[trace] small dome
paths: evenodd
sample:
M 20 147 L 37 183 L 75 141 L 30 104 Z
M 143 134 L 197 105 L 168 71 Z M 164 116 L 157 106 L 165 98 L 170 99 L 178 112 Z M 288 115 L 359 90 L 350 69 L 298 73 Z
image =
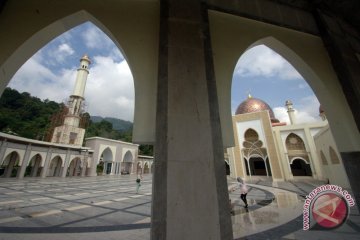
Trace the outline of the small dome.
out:
M 235 114 L 237 115 L 240 114 L 250 113 L 255 112 L 268 111 L 270 116 L 271 122 L 274 123 L 278 123 L 279 121 L 280 120 L 276 119 L 274 114 L 272 110 L 269 105 L 265 102 L 259 99 L 249 96 L 246 100 L 241 103 L 238 107 Z
M 89 62 L 90 64 L 91 62 L 91 61 L 87 54 L 84 54 L 82 58 L 81 57 L 80 61 L 84 60 Z

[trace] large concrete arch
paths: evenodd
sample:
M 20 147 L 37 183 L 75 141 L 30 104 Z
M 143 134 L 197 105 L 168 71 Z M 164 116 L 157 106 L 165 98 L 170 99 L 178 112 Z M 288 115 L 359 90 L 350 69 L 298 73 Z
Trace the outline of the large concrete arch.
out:
M 159 3 L 155 1 L 144 2 L 140 1 L 121 1 L 115 4 L 110 0 L 100 6 L 96 4 L 90 4 L 86 1 L 82 0 L 74 2 L 69 0 L 62 1 L 60 5 L 65 7 L 56 7 L 50 2 L 42 0 L 36 2 L 28 1 L 21 2 L 8 1 L 0 16 L 0 25 L 5 27 L 0 29 L 1 36 L 7 36 L 0 39 L 0 46 L 2 50 L 0 56 L 0 94 L 4 90 L 11 78 L 26 60 L 52 39 L 72 28 L 89 20 L 107 34 L 122 51 L 130 67 L 134 79 L 135 93 L 135 105 L 133 141 L 143 143 L 153 143 L 155 134 L 155 111 L 158 53 Z M 139 104 L 146 101 L 148 105 Z M 16 11 L 17 14 L 10 14 Z M 117 14 L 109 14 L 115 12 Z
M 284 28 L 277 26 L 232 15 L 215 11 L 210 11 L 210 27 L 214 57 L 214 64 L 219 98 L 221 125 L 223 133 L 224 146 L 233 146 L 234 144 L 231 121 L 231 83 L 235 67 L 239 58 L 247 49 L 260 44 L 263 44 L 275 51 L 292 64 L 308 83 L 316 95 L 326 111 L 329 122 L 340 151 L 354 151 L 360 149 L 360 138 L 355 121 L 333 68 L 321 38 L 317 36 Z M 341 140 L 347 137 L 346 141 Z
M 329 16 L 325 15 L 325 9 L 308 1 L 311 8 L 300 9 L 290 1 L 286 1 L 290 7 L 284 8 L 280 1 L 238 1 L 224 0 L 194 1 L 156 0 L 138 1 L 134 0 L 72 1 L 25 0 L 21 1 L 8 0 L 0 9 L 0 91 L 6 86 L 7 81 L 19 66 L 7 60 L 14 56 L 27 59 L 17 51 L 24 43 L 42 29 L 59 20 L 83 10 L 93 16 L 106 27 L 125 52 L 135 80 L 135 120 L 133 140 L 137 142 L 153 142 L 156 114 L 156 155 L 152 207 L 151 233 L 152 239 L 232 239 L 231 223 L 228 202 L 228 190 L 223 169 L 222 133 L 225 146 L 233 146 L 233 137 L 231 123 L 230 99 L 231 79 L 237 59 L 249 46 L 270 36 L 282 43 L 303 59 L 325 85 L 321 87 L 320 80 L 310 85 L 322 103 L 332 97 L 336 100 L 332 107 L 328 102 L 324 106 L 344 162 L 350 162 L 347 166 L 356 200 L 360 200 L 358 180 L 360 145 L 359 133 L 355 126 L 354 117 L 359 123 L 360 115 L 358 110 L 360 95 L 358 79 L 360 66 L 356 53 L 360 50 L 359 39 L 350 36 L 347 24 L 342 26 L 340 21 L 345 20 L 344 13 L 335 18 L 331 16 L 331 10 L 336 14 L 336 5 L 332 2 Z M 348 105 L 330 63 L 329 54 L 333 63 L 340 63 L 337 72 L 342 86 L 347 93 Z M 71 23 L 64 21 L 57 27 L 68 30 Z M 323 39 L 331 43 L 326 45 L 328 54 L 323 44 Z M 200 177 L 203 181 L 194 182 L 195 177 Z M 185 157 L 182 149 L 189 149 Z M 234 14 L 241 14 L 249 18 L 239 17 Z M 181 222 L 188 222 L 186 229 Z M 303 32 L 286 29 L 286 27 L 299 30 Z M 349 109 L 349 103 L 352 108 L 352 115 Z M 205 191 L 207 196 L 197 189 Z M 322 27 L 322 34 L 317 28 Z M 197 204 L 206 201 L 205 205 Z M 223 11 L 214 11 L 209 8 Z

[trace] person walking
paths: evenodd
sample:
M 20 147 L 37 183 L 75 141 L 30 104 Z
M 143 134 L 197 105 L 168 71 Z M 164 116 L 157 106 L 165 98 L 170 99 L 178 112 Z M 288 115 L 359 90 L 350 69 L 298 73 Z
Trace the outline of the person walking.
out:
M 136 180 L 137 185 L 136 188 L 136 193 L 140 192 L 139 191 L 139 189 L 141 185 L 141 180 L 139 176 Z
M 245 204 L 245 208 L 248 208 L 248 205 L 246 197 L 248 192 L 248 188 L 245 182 L 239 177 L 238 176 L 237 180 L 239 183 L 240 193 L 240 197 L 244 203 Z

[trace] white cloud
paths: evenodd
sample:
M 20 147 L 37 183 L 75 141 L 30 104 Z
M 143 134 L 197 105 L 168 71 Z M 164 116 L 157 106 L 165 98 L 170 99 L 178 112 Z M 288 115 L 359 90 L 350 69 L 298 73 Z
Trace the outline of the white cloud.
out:
M 74 55 L 75 51 L 74 50 L 70 45 L 69 43 L 60 43 L 53 46 L 49 47 L 45 49 L 42 49 L 32 57 L 33 59 L 35 55 L 39 55 L 38 56 L 35 60 L 36 60 L 40 63 L 45 63 L 48 65 L 57 67 L 63 65 L 67 62 L 69 58 L 67 57 Z
M 276 118 L 281 122 L 286 122 L 288 125 L 290 122 L 287 111 L 288 110 L 284 107 L 276 107 L 272 109 L 274 113 L 275 117 Z
M 105 57 L 97 56 L 92 59 L 93 64 L 90 67 L 90 73 L 88 77 L 85 93 L 85 99 L 88 106 L 86 110 L 92 115 L 99 115 L 105 117 L 114 117 L 126 120 L 133 121 L 134 107 L 134 90 L 133 79 L 130 70 L 126 61 L 119 62 L 115 62 L 109 57 Z M 48 68 L 43 65 L 35 58 L 31 58 L 18 71 L 10 82 L 9 87 L 14 88 L 21 92 L 25 91 L 42 99 L 48 99 L 63 103 L 72 93 L 75 84 L 76 74 L 76 66 L 71 69 L 64 69 L 57 76 Z
M 64 43 L 58 46 L 58 52 L 67 54 L 68 55 L 72 55 L 74 52 L 74 50 L 67 44 Z
M 285 80 L 298 79 L 302 78 L 300 74 L 283 58 L 279 55 L 264 45 L 260 45 L 252 48 L 245 52 L 241 57 L 236 65 L 234 75 L 250 77 L 262 76 L 263 77 L 277 77 Z
M 119 118 L 126 120 L 133 121 L 134 107 L 134 91 L 133 78 L 127 62 L 123 61 L 119 63 L 114 61 L 109 57 L 98 56 L 93 58 L 94 66 L 91 66 L 86 89 L 85 94 L 86 101 L 88 105 L 88 112 L 92 115 L 98 115 L 106 117 L 107 116 Z
M 46 99 L 46 98 L 57 101 L 62 101 L 65 97 L 70 88 L 70 83 L 71 83 L 68 79 L 68 72 L 64 72 L 62 76 L 58 76 L 54 74 L 51 70 L 40 64 L 36 58 L 30 58 L 18 71 L 14 76 L 10 82 L 9 87 L 14 88 L 21 92 L 25 91 L 30 93 L 42 99 Z
M 320 121 L 319 112 L 319 103 L 316 97 L 314 96 L 310 96 L 308 97 L 302 98 L 298 106 L 294 105 L 295 113 L 295 119 L 296 123 L 306 123 Z M 287 108 L 283 107 L 274 107 L 273 110 L 276 118 L 280 120 L 280 122 L 285 122 L 289 124 L 290 122 L 287 111 Z
M 307 123 L 319 121 L 320 119 L 314 116 L 310 115 L 311 114 L 307 112 L 302 110 L 295 110 L 295 119 L 296 123 L 300 124 L 301 123 Z M 290 124 L 289 115 L 288 117 L 287 109 L 284 107 L 276 107 L 272 109 L 277 119 L 281 122 L 285 122 L 288 124 Z
M 55 59 L 57 63 L 54 64 L 64 63 L 65 62 L 67 57 L 73 55 L 75 51 L 69 45 L 65 43 L 63 43 L 59 45 L 56 50 L 51 53 L 52 52 L 48 52 L 49 55 Z

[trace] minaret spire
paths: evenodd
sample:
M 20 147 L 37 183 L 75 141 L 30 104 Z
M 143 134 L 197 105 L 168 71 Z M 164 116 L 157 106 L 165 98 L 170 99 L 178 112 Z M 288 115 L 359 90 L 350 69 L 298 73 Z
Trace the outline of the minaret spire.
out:
M 290 122 L 291 125 L 295 124 L 295 118 L 294 114 L 295 110 L 293 108 L 293 102 L 292 104 L 291 100 L 287 100 L 285 104 L 286 108 L 287 106 L 287 111 L 289 116 Z
M 84 94 L 86 85 L 87 78 L 89 73 L 89 66 L 91 63 L 90 58 L 85 53 L 80 60 L 80 65 L 78 69 L 77 68 L 77 73 L 74 90 L 67 104 L 68 109 L 67 113 L 64 117 L 63 125 L 55 128 L 51 141 L 56 143 L 69 144 L 82 145 L 83 137 L 84 139 L 85 129 L 79 127 L 80 125 L 81 114 L 83 111 Z
M 77 70 L 77 75 L 74 89 L 73 94 L 73 96 L 76 96 L 84 98 L 84 94 L 86 83 L 87 77 L 89 73 L 89 65 L 92 63 L 86 53 L 84 55 L 80 60 L 80 65 L 78 69 Z

